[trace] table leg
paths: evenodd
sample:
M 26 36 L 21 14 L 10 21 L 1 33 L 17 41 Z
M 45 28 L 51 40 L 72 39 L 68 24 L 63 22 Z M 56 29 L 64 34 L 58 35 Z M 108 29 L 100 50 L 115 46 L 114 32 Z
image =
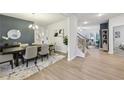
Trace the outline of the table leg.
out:
M 19 66 L 18 54 L 19 53 L 15 53 L 14 56 L 14 63 L 16 67 Z

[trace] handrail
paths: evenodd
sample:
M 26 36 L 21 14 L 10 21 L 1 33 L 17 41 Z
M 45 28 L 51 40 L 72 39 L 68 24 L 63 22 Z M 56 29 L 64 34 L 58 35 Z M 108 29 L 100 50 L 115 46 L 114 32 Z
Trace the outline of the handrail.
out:
M 76 33 L 80 35 L 81 36 L 77 36 L 78 38 L 84 40 L 82 43 L 83 45 L 83 50 L 84 52 L 86 47 L 88 50 L 88 46 L 87 42 L 88 38 L 85 37 L 79 33 Z M 81 38 L 82 37 L 84 38 Z M 79 41 L 79 43 L 80 43 L 80 42 Z
M 89 39 L 79 33 L 77 33 L 77 34 L 86 39 Z

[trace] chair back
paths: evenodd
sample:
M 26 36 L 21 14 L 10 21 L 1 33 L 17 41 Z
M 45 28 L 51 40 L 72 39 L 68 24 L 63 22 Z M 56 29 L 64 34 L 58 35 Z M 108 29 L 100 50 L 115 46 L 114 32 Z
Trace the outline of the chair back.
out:
M 45 44 L 42 44 L 40 53 L 44 55 L 49 53 L 49 45 Z
M 1 55 L 0 53 L 0 63 L 3 62 L 9 61 L 13 60 L 13 55 L 11 54 Z
M 37 46 L 28 46 L 27 48 L 26 46 L 25 58 L 28 59 L 34 58 L 37 57 L 38 52 L 37 54 L 38 50 Z

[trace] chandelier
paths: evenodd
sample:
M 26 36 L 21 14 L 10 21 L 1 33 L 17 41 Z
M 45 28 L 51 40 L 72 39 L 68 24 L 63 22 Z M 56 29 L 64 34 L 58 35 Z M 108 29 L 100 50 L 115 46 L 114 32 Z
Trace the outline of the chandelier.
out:
M 30 24 L 29 27 L 30 29 L 37 30 L 39 27 L 35 24 Z

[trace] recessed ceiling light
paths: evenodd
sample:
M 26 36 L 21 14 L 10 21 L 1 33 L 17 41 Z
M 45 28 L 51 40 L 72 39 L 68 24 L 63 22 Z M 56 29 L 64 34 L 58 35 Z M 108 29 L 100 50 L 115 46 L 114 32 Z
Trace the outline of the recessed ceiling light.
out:
M 88 24 L 88 22 L 86 21 L 82 22 L 85 24 Z
M 32 15 L 38 15 L 36 13 L 32 13 Z
M 105 15 L 103 13 L 99 13 L 98 15 L 99 17 Z

